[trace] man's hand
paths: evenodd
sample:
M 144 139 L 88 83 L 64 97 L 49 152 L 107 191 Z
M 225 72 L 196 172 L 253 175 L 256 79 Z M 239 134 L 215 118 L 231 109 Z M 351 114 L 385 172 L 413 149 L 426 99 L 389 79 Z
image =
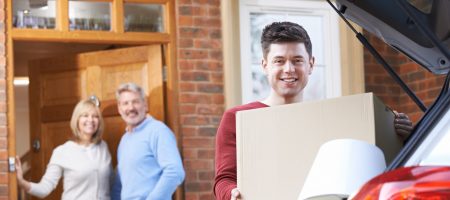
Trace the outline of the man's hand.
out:
M 397 111 L 393 111 L 395 115 L 394 124 L 395 129 L 397 134 L 403 138 L 404 139 L 408 138 L 413 128 L 412 123 L 408 116 L 406 114 L 402 113 L 398 113 Z
M 239 197 L 240 199 L 240 193 L 238 189 L 239 188 L 234 188 L 231 192 L 231 200 L 238 200 Z

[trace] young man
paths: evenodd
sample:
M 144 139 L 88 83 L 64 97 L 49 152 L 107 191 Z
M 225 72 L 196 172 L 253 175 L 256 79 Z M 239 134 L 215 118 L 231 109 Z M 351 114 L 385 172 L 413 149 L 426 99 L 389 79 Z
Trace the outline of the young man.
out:
M 237 186 L 236 159 L 236 128 L 235 121 L 237 111 L 254 109 L 285 104 L 295 103 L 303 101 L 303 91 L 313 70 L 315 58 L 312 55 L 312 45 L 309 37 L 306 31 L 300 25 L 289 22 L 275 22 L 265 27 L 261 37 L 261 42 L 263 53 L 262 66 L 263 70 L 267 77 L 271 88 L 269 96 L 263 100 L 235 107 L 225 112 L 217 132 L 216 139 L 216 146 L 215 165 L 216 171 L 214 191 L 217 200 L 232 200 L 237 199 L 240 195 Z M 395 125 L 397 133 L 401 135 L 407 135 L 412 129 L 412 124 L 404 113 L 396 113 Z
M 153 118 L 146 113 L 148 112 L 147 103 L 142 88 L 133 83 L 124 83 L 117 90 L 116 95 L 118 102 L 118 110 L 122 118 L 127 123 L 126 132 L 122 137 L 117 151 L 118 169 L 111 195 L 113 199 L 131 200 L 132 199 L 147 199 L 170 200 L 177 186 L 184 180 L 185 174 L 182 164 L 181 158 L 177 147 L 175 137 L 171 130 L 163 123 Z

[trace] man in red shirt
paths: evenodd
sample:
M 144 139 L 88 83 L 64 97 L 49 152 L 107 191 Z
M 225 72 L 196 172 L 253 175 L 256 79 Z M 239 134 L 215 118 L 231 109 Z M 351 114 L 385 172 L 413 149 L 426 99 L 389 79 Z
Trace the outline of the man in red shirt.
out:
M 236 200 L 240 195 L 237 185 L 236 158 L 236 112 L 241 111 L 285 104 L 303 102 L 303 91 L 313 70 L 315 58 L 312 55 L 312 45 L 309 37 L 304 28 L 297 24 L 290 22 L 275 22 L 265 27 L 262 33 L 261 42 L 263 52 L 262 67 L 265 74 L 271 87 L 270 94 L 266 99 L 235 107 L 225 112 L 223 116 L 217 132 L 216 139 L 215 170 L 216 168 L 214 191 L 217 200 Z M 404 113 L 396 113 L 396 118 L 394 122 L 398 134 L 404 136 L 409 134 L 412 129 L 412 123 Z

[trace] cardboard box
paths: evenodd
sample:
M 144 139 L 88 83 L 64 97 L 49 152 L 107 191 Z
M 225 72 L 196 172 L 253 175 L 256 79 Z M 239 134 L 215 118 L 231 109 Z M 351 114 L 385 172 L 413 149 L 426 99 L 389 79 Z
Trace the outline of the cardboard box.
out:
M 296 200 L 300 192 L 308 172 L 321 145 L 330 140 L 341 138 L 350 138 L 362 140 L 376 145 L 382 149 L 389 164 L 402 147 L 402 140 L 397 136 L 393 125 L 394 115 L 382 102 L 371 93 L 367 93 L 318 101 L 313 101 L 238 112 L 236 122 L 237 136 L 237 165 L 238 187 L 244 200 L 272 200 L 276 199 L 291 200 Z

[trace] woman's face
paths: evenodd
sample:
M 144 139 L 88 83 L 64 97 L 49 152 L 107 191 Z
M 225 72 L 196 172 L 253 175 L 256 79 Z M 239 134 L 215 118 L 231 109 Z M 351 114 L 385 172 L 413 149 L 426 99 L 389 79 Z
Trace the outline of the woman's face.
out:
M 78 122 L 78 128 L 81 136 L 86 136 L 91 137 L 95 134 L 99 127 L 99 115 L 96 110 L 97 109 L 91 108 L 85 112 L 80 115 Z

